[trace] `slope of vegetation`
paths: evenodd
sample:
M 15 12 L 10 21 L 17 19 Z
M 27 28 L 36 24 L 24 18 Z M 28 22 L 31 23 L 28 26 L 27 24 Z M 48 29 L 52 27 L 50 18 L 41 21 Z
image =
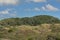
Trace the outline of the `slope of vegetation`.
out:
M 0 26 L 0 40 L 60 40 L 60 24 L 40 24 L 42 25 L 34 26 L 25 25 L 17 26 L 14 27 L 14 26 L 7 27 L 7 26 L 4 27 Z
M 45 15 L 42 15 L 38 16 L 31 17 L 19 18 L 11 18 L 5 19 L 0 21 L 0 40 L 60 40 L 60 20 L 59 19 L 52 16 Z
M 29 18 L 30 17 L 20 18 L 11 18 L 5 19 L 0 21 L 0 25 L 7 26 L 8 25 L 12 26 L 21 25 L 32 25 L 33 26 L 42 24 L 46 23 L 49 24 L 60 23 L 60 20 L 59 19 L 52 16 L 44 15 L 40 15 L 38 16 L 31 17 Z

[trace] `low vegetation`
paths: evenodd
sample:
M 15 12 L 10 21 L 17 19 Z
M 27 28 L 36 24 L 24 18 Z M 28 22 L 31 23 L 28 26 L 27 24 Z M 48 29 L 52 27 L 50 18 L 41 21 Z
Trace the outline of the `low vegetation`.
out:
M 5 19 L 0 21 L 0 25 L 5 26 L 9 26 L 7 25 L 12 26 L 14 26 L 19 25 L 17 26 L 24 25 L 29 25 L 34 26 L 46 23 L 49 24 L 60 23 L 60 20 L 59 19 L 52 16 L 44 15 L 41 15 L 32 17 L 18 18 L 11 18 Z
M 7 27 L 3 26 L 5 27 L 0 26 L 0 40 L 60 40 L 60 24 L 43 24 L 36 26 L 31 26 L 27 25 L 15 26 L 16 27 L 13 26 Z
M 21 18 L 11 18 L 5 19 L 0 21 L 0 40 L 60 40 L 60 20 L 57 18 L 51 16 L 45 15 L 39 15 L 41 16 L 36 16 L 28 18 L 29 17 Z

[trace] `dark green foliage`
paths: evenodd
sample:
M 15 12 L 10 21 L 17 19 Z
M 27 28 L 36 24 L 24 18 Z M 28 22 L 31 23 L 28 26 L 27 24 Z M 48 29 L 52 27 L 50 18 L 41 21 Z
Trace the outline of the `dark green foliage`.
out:
M 20 18 L 11 18 L 5 19 L 0 21 L 0 25 L 7 26 L 7 25 L 11 26 L 22 25 L 33 25 L 34 26 L 39 25 L 45 23 L 52 24 L 56 23 L 60 23 L 60 20 L 59 19 L 52 16 L 44 15 L 41 15 L 32 17 L 28 18 L 30 17 Z
M 33 38 L 29 38 L 28 40 L 33 40 Z
M 8 30 L 9 33 L 13 32 L 13 30 Z

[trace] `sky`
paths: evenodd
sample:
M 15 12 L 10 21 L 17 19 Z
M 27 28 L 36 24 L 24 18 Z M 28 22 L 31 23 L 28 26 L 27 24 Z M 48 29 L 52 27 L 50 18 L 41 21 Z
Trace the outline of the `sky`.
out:
M 0 0 L 0 19 L 8 18 L 17 17 L 21 17 L 19 18 L 24 17 L 30 17 L 38 15 L 50 15 L 55 17 L 60 18 L 60 0 Z

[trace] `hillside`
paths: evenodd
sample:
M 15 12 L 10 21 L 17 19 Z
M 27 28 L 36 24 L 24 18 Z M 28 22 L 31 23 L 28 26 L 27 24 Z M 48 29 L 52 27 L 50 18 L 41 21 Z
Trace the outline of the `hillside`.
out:
M 0 25 L 7 26 L 8 25 L 12 26 L 21 25 L 32 25 L 33 26 L 43 24 L 45 23 L 48 24 L 60 23 L 60 20 L 57 18 L 52 16 L 46 15 L 37 15 L 39 16 L 30 17 L 18 18 L 12 18 L 4 19 L 0 21 Z
M 32 26 L 37 25 L 39 25 L 45 23 L 51 24 L 56 23 L 60 23 L 60 20 L 59 19 L 52 16 L 44 15 L 41 15 L 32 17 L 28 18 L 30 17 L 20 18 L 10 18 L 2 20 L 0 22 L 1 25 L 8 25 L 12 26 L 19 25 L 34 25 Z
M 57 18 L 52 16 L 46 15 L 41 15 L 37 16 L 31 17 L 17 18 L 10 18 L 4 19 L 0 21 L 0 40 L 60 40 L 60 20 Z
M 17 26 L 0 26 L 0 40 L 60 40 L 60 24 L 40 24 L 42 25 L 34 26 L 25 25 Z

